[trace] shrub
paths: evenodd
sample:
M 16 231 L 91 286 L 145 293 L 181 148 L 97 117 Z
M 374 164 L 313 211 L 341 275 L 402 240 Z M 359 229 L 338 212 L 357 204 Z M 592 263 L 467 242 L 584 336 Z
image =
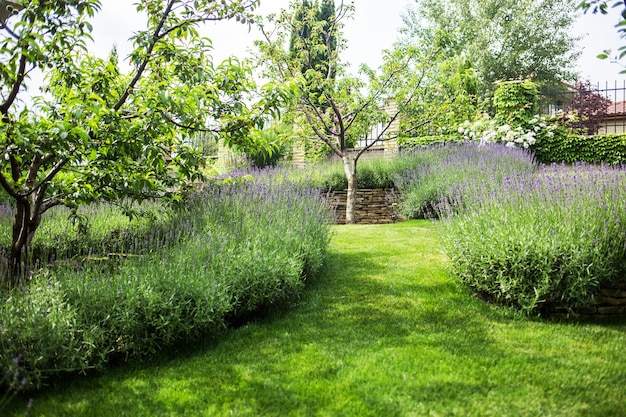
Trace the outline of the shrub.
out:
M 416 147 L 422 147 L 437 144 L 456 143 L 461 142 L 464 140 L 462 136 L 455 134 L 443 134 L 445 135 L 426 136 L 406 138 L 402 138 L 398 139 L 398 145 L 405 149 L 410 149 Z
M 413 166 L 414 162 L 403 158 L 364 158 L 359 161 L 357 171 L 357 186 L 360 188 L 390 188 L 394 186 L 394 179 L 397 174 Z M 309 184 L 313 187 L 321 189 L 325 192 L 340 191 L 347 189 L 347 181 L 341 161 L 332 160 L 317 164 L 308 166 L 300 170 L 291 170 L 286 174 L 291 182 L 305 184 Z
M 513 81 L 500 82 L 494 93 L 493 102 L 495 109 L 495 119 L 498 126 L 508 125 L 513 129 L 520 127 L 524 130 L 529 130 L 527 125 L 534 119 L 539 109 L 538 92 L 538 85 L 529 80 Z
M 527 151 L 496 145 L 479 146 L 475 143 L 465 143 L 416 149 L 405 157 L 413 160 L 414 169 L 408 169 L 396 176 L 395 183 L 401 197 L 398 207 L 399 212 L 406 218 L 417 218 L 439 216 L 439 203 L 443 200 L 449 201 L 453 198 L 457 205 L 463 204 L 463 200 L 470 198 L 470 189 L 464 186 L 468 181 L 479 182 L 488 181 L 492 184 L 489 188 L 494 188 L 507 175 L 520 172 L 528 173 L 534 170 L 532 155 Z M 464 192 L 458 192 L 461 187 Z
M 3 373 L 15 373 L 21 375 L 20 386 L 9 386 L 10 389 L 26 389 L 38 386 L 44 377 L 54 372 L 62 372 L 66 370 L 84 370 L 91 366 L 87 360 L 91 353 L 90 345 L 82 342 L 92 329 L 77 327 L 77 315 L 75 310 L 68 302 L 62 288 L 50 280 L 49 274 L 42 274 L 32 279 L 29 286 L 16 291 L 4 298 L 0 308 L 1 328 L 0 347 L 0 368 Z
M 260 168 L 276 166 L 280 161 L 289 156 L 289 151 L 292 146 L 292 139 L 289 138 L 290 132 L 288 126 L 277 124 L 262 130 L 258 129 L 252 130 L 250 134 L 250 140 L 244 145 L 235 146 L 247 155 L 254 167 Z
M 59 259 L 79 259 L 86 256 L 105 256 L 109 253 L 135 253 L 147 241 L 154 240 L 154 236 L 165 228 L 170 227 L 173 220 L 173 208 L 156 202 L 145 202 L 140 205 L 127 205 L 124 210 L 121 207 L 107 204 L 96 204 L 79 208 L 76 214 L 80 220 L 79 225 L 71 210 L 61 206 L 55 207 L 47 212 L 33 241 L 29 255 L 31 264 L 40 265 Z M 0 206 L 0 253 L 8 253 L 11 242 L 11 228 L 14 212 L 9 206 Z
M 501 143 L 508 147 L 516 147 L 526 149 L 531 148 L 540 136 L 552 137 L 557 127 L 550 119 L 544 116 L 538 116 L 534 117 L 527 122 L 524 127 L 520 126 L 513 127 L 507 124 L 499 125 L 497 119 L 492 119 L 485 113 L 482 117 L 472 122 L 468 121 L 459 126 L 458 131 L 463 137 L 465 141 L 476 141 L 483 145 L 488 144 Z
M 606 117 L 611 100 L 599 93 L 597 87 L 593 87 L 589 81 L 578 82 L 572 87 L 575 93 L 572 97 L 572 101 L 566 110 L 565 114 L 572 112 L 577 116 L 575 119 L 563 118 L 563 120 L 569 128 L 574 129 L 581 130 L 588 135 L 595 135 Z
M 515 306 L 530 314 L 543 314 L 557 310 L 573 311 L 592 302 L 592 297 L 599 285 L 623 280 L 626 269 L 626 213 L 623 209 L 626 182 L 625 171 L 604 166 L 597 168 L 586 166 L 573 169 L 563 166 L 544 170 L 536 175 L 517 174 L 507 177 L 498 192 L 489 191 L 479 183 L 473 186 L 474 197 L 469 204 L 448 217 L 445 223 L 445 246 L 455 271 L 462 281 L 486 299 L 501 304 Z M 480 196 L 478 190 L 485 190 Z
M 157 351 L 179 343 L 217 335 L 233 319 L 282 302 L 290 302 L 302 292 L 305 280 L 313 276 L 323 263 L 329 238 L 331 215 L 320 193 L 305 187 L 274 180 L 269 176 L 258 171 L 248 179 L 240 181 L 217 181 L 190 200 L 187 206 L 170 217 L 167 227 L 156 227 L 146 240 L 133 243 L 129 248 L 142 256 L 127 253 L 113 259 L 89 258 L 68 263 L 57 261 L 55 268 L 36 271 L 28 285 L 4 295 L 0 314 L 0 369 L 18 374 L 27 380 L 30 387 L 39 387 L 49 376 L 101 367 L 112 361 L 123 361 L 152 354 Z
M 590 163 L 604 163 L 616 165 L 626 162 L 626 135 L 620 134 L 589 136 L 580 135 L 575 133 L 569 133 L 565 128 L 559 128 L 554 131 L 556 133 L 552 136 L 544 135 L 539 136 L 537 142 L 532 147 L 538 162 L 547 164 L 564 162 L 569 163 L 583 162 Z

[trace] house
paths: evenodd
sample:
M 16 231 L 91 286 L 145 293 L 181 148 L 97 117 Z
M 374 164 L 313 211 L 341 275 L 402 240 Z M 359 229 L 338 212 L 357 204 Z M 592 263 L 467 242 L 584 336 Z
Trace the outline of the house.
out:
M 621 134 L 626 133 L 626 101 L 620 101 L 618 102 L 611 102 L 607 110 L 607 114 L 599 129 L 598 134 Z

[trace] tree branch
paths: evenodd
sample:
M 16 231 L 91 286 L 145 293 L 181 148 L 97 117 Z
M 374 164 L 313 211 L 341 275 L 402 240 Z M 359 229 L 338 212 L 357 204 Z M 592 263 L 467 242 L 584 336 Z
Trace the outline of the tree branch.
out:
M 9 108 L 11 107 L 17 97 L 20 88 L 24 80 L 26 72 L 27 59 L 23 52 L 20 58 L 16 81 L 13 84 L 11 91 L 8 96 L 4 103 L 0 106 L 0 114 L 2 114 L 5 119 L 8 115 Z
M 7 193 L 12 197 L 18 201 L 21 197 L 9 183 L 7 179 L 3 173 L 0 173 L 0 184 Z
M 183 129 L 192 131 L 201 132 L 220 133 L 220 129 L 210 129 L 198 127 L 190 126 L 192 125 L 187 125 L 177 121 L 163 110 L 160 110 L 159 113 L 169 122 L 178 127 Z
M 317 126 L 309 112 L 305 109 L 304 113 L 310 126 L 311 126 L 316 135 L 333 150 L 334 153 L 340 157 L 343 157 L 342 152 L 336 145 L 332 139 L 328 138 Z
M 60 171 L 69 161 L 69 158 L 66 157 L 59 160 L 50 170 L 45 177 L 41 180 L 37 186 L 33 187 L 33 189 L 29 191 L 29 195 L 36 191 L 45 186 L 47 187 L 47 185 Z
M 162 38 L 159 34 L 164 26 L 175 2 L 175 0 L 169 0 L 166 8 L 161 19 L 153 33 L 151 41 L 146 50 L 146 54 L 135 75 L 116 104 L 112 107 L 115 112 L 119 111 L 129 97 L 142 76 L 147 67 L 148 64 L 152 58 L 152 54 L 156 45 Z

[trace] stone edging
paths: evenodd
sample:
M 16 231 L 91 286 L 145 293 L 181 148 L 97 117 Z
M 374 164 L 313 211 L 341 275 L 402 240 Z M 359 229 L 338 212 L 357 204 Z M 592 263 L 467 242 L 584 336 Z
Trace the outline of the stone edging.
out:
M 609 287 L 601 288 L 593 298 L 594 304 L 580 310 L 579 313 L 584 316 L 609 316 L 626 315 L 626 284 L 619 283 L 621 284 L 613 284 Z

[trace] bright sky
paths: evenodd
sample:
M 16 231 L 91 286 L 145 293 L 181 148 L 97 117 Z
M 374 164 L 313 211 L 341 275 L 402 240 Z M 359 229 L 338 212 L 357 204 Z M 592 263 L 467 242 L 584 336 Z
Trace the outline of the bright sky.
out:
M 377 68 L 380 61 L 381 51 L 391 46 L 398 36 L 398 29 L 402 24 L 401 16 L 414 1 L 410 0 L 356 0 L 356 13 L 353 19 L 346 23 L 345 34 L 348 41 L 348 48 L 344 59 L 350 63 L 354 72 L 362 62 Z M 581 45 L 583 52 L 578 69 L 582 78 L 601 83 L 608 81 L 612 84 L 616 79 L 621 83 L 626 81 L 626 75 L 619 75 L 621 68 L 617 65 L 595 58 L 602 50 L 612 48 L 615 52 L 621 44 L 626 44 L 626 40 L 620 40 L 614 25 L 617 20 L 617 10 L 612 10 L 610 16 L 594 15 L 582 15 L 576 27 L 578 33 L 587 34 Z M 102 9 L 94 22 L 94 36 L 96 40 L 92 52 L 105 57 L 113 45 L 117 45 L 121 58 L 126 57 L 130 51 L 130 43 L 126 41 L 133 32 L 140 29 L 142 20 L 133 6 L 134 0 L 104 0 Z M 213 40 L 215 61 L 220 61 L 231 55 L 242 57 L 247 55 L 247 50 L 252 47 L 252 42 L 261 36 L 253 29 L 250 33 L 247 26 L 233 22 L 218 22 L 205 25 L 204 33 Z M 262 0 L 261 5 L 257 12 L 264 15 L 276 12 L 288 6 L 289 0 Z

